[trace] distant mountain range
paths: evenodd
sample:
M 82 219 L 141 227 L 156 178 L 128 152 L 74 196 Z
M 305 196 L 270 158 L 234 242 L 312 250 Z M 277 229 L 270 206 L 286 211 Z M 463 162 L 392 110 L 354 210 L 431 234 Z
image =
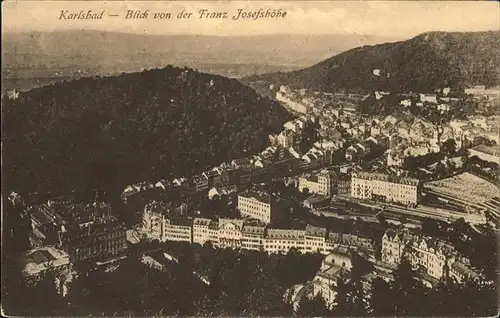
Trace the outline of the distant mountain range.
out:
M 254 83 L 258 81 L 268 82 L 279 85 L 287 85 L 297 88 L 305 88 L 327 92 L 346 91 L 368 91 L 377 90 L 430 92 L 435 89 L 448 86 L 457 89 L 476 84 L 483 84 L 487 86 L 493 86 L 499 84 L 500 55 L 500 32 L 496 31 L 461 33 L 435 32 L 425 33 L 405 41 L 368 46 L 363 46 L 349 50 L 329 58 L 310 67 L 288 72 L 280 72 L 248 77 L 241 80 L 246 83 Z
M 236 65 L 233 69 L 233 77 L 238 77 L 243 65 L 248 65 L 243 70 L 243 75 L 281 70 L 288 70 L 312 65 L 334 54 L 360 45 L 381 43 L 392 39 L 374 36 L 350 34 L 316 35 L 311 36 L 293 35 L 234 36 L 225 37 L 198 35 L 149 35 L 94 31 L 84 31 L 73 31 L 18 33 L 3 33 L 2 66 L 4 78 L 20 78 L 47 76 L 56 77 L 60 76 L 85 74 L 98 75 L 137 71 L 147 68 L 162 67 L 168 64 L 198 68 L 205 71 L 213 65 Z M 223 70 L 218 66 L 219 74 Z

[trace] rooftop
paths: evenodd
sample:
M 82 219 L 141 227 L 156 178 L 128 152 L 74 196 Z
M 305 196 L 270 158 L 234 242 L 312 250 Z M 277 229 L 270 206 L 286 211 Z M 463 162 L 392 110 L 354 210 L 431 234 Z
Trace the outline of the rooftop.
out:
M 384 181 L 393 183 L 404 184 L 415 186 L 417 186 L 420 182 L 420 180 L 416 179 L 408 178 L 404 178 L 390 175 L 379 173 L 361 172 L 355 175 L 357 176 L 355 177 L 367 180 L 373 180 Z
M 52 267 L 57 267 L 69 264 L 69 255 L 63 251 L 51 246 L 43 247 L 29 251 L 24 258 L 25 266 L 24 270 L 25 274 L 29 276 L 34 275 Z
M 180 226 L 191 227 L 193 224 L 193 220 L 192 218 L 182 217 L 173 217 L 169 218 L 169 223 L 172 225 Z
M 305 229 L 305 235 L 311 236 L 324 237 L 326 236 L 326 228 L 316 227 L 309 224 L 308 224 Z
M 269 239 L 282 239 L 295 240 L 299 240 L 304 239 L 305 235 L 305 231 L 301 230 L 279 229 L 268 229 L 267 232 L 266 238 Z
M 194 218 L 193 223 L 193 225 L 199 225 L 208 226 L 210 224 L 211 220 L 206 218 Z
M 259 235 L 263 235 L 265 231 L 265 227 L 263 226 L 245 225 L 244 224 L 242 231 L 242 233 L 253 234 Z
M 219 228 L 221 228 L 225 225 L 230 223 L 233 224 L 241 230 L 243 227 L 243 220 L 241 219 L 233 219 L 219 218 L 219 223 L 218 221 Z
M 473 278 L 475 278 L 479 276 L 479 274 L 471 268 L 462 262 L 458 261 L 455 261 L 451 266 L 452 270 L 456 272 L 464 277 Z
M 259 192 L 251 191 L 247 191 L 240 193 L 239 196 L 249 198 L 253 198 L 263 203 L 270 204 L 271 202 L 271 196 L 267 194 Z
M 316 195 L 318 196 L 313 196 L 309 197 L 304 201 L 306 201 L 311 204 L 316 204 L 324 202 L 327 198 L 321 195 Z

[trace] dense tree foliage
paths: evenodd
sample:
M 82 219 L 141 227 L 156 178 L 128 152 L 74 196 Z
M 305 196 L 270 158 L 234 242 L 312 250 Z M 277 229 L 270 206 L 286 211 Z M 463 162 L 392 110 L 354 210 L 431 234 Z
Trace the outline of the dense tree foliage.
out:
M 104 188 L 111 190 L 121 189 L 126 184 L 138 181 L 158 179 L 169 176 L 173 173 L 187 175 L 230 159 L 244 156 L 266 147 L 268 134 L 280 131 L 282 124 L 292 116 L 276 103 L 260 96 L 236 80 L 169 66 L 165 68 L 111 77 L 95 77 L 60 83 L 21 93 L 17 100 L 6 99 L 2 100 L 3 124 L 2 140 L 4 149 L 4 185 L 23 193 L 34 191 L 44 193 L 50 191 L 59 193 L 73 189 Z
M 496 85 L 500 79 L 497 71 L 500 61 L 497 48 L 500 44 L 499 32 L 456 33 L 432 32 L 425 33 L 406 41 L 359 47 L 339 54 L 308 68 L 296 71 L 275 73 L 249 77 L 244 80 L 251 83 L 260 80 L 272 82 L 279 85 L 285 84 L 294 87 L 330 92 L 343 91 L 351 92 L 358 91 L 389 90 L 393 92 L 424 92 L 448 86 L 458 90 L 473 84 Z M 374 75 L 375 68 L 380 70 L 379 76 Z
M 269 255 L 263 252 L 213 248 L 182 244 L 158 244 L 161 248 L 179 259 L 179 263 L 163 262 L 163 269 L 154 268 L 141 262 L 139 258 L 131 256 L 113 270 L 101 268 L 81 274 L 71 282 L 67 297 L 63 298 L 56 292 L 53 273 L 48 272 L 35 283 L 28 285 L 17 271 L 10 271 L 8 295 L 4 294 L 3 307 L 8 315 L 81 316 L 236 316 L 293 316 L 293 310 L 284 297 L 286 290 L 296 284 L 307 282 L 313 278 L 319 267 L 322 257 L 315 254 L 302 255 L 294 250 L 285 255 L 275 254 Z M 336 303 L 330 311 L 320 295 L 300 301 L 296 316 L 363 316 L 369 314 L 377 316 L 482 316 L 494 314 L 497 308 L 495 284 L 484 282 L 466 281 L 461 285 L 445 278 L 431 290 L 415 279 L 415 273 L 408 262 L 404 261 L 394 273 L 395 280 L 388 283 L 380 279 L 373 280 L 371 289 L 366 289 L 362 276 L 372 269 L 354 259 L 350 279 L 339 279 L 334 289 L 337 293 Z M 147 253 L 160 260 L 162 251 Z M 199 277 L 209 280 L 210 284 L 205 284 Z M 13 279 L 17 280 L 17 284 L 12 284 Z
M 73 283 L 68 296 L 69 312 L 73 315 L 103 314 L 107 316 L 116 315 L 150 316 L 155 315 L 196 316 L 291 316 L 292 306 L 285 303 L 283 297 L 287 288 L 312 278 L 319 267 L 321 255 L 303 255 L 295 251 L 282 255 L 224 249 L 215 250 L 208 247 L 175 245 L 165 248 L 179 259 L 179 266 L 172 263 L 163 271 L 151 268 L 134 258 L 130 258 L 116 270 L 112 272 L 98 271 L 80 277 Z M 194 272 L 208 280 L 210 285 L 204 285 L 193 273 Z
M 455 283 L 452 279 L 444 278 L 432 289 L 425 287 L 422 283 L 415 279 L 415 275 L 408 261 L 403 261 L 394 273 L 395 280 L 389 283 L 379 278 L 373 281 L 370 305 L 373 316 L 426 316 L 459 317 L 488 316 L 494 315 L 498 309 L 498 304 L 496 296 L 496 285 L 490 282 L 472 281 L 466 281 L 461 284 Z

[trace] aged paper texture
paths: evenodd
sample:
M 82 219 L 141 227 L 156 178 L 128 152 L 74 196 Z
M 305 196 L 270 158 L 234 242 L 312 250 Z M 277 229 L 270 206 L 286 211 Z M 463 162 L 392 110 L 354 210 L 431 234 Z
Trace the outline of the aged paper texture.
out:
M 429 316 L 496 316 L 498 312 L 498 280 L 497 245 L 500 199 L 498 184 L 500 132 L 499 94 L 500 10 L 498 2 L 432 1 L 6 1 L 2 2 L 2 191 L 2 314 L 6 316 L 203 316 L 218 317 Z

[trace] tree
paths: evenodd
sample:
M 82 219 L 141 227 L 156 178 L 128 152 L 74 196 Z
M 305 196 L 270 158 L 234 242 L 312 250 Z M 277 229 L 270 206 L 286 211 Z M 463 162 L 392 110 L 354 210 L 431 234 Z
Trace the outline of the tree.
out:
M 394 314 L 393 293 L 390 285 L 381 278 L 376 278 L 372 283 L 371 290 L 370 309 L 370 313 L 374 316 L 390 316 Z
M 444 142 L 443 142 L 441 146 L 441 153 L 445 154 L 446 156 L 451 157 L 455 155 L 457 146 L 456 142 L 452 137 Z
M 442 230 L 440 224 L 435 220 L 429 218 L 425 218 L 422 223 L 422 230 L 424 234 L 434 237 L 441 237 L 442 235 Z
M 400 316 L 420 316 L 425 305 L 425 301 L 426 291 L 424 286 L 418 281 L 416 279 L 410 263 L 408 259 L 404 258 L 403 259 L 397 269 L 393 272 L 394 276 L 394 281 L 392 285 L 393 294 L 394 314 Z
M 353 254 L 351 258 L 352 262 L 352 266 L 350 274 L 350 279 L 344 278 L 338 278 L 334 289 L 337 293 L 333 313 L 337 316 L 363 316 L 367 314 L 367 296 L 363 284 L 362 277 L 368 272 L 372 271 L 372 266 L 362 258 L 356 254 Z
M 329 311 L 320 292 L 316 296 L 311 299 L 307 297 L 302 298 L 300 302 L 297 310 L 296 315 L 300 317 L 325 317 L 330 315 Z

